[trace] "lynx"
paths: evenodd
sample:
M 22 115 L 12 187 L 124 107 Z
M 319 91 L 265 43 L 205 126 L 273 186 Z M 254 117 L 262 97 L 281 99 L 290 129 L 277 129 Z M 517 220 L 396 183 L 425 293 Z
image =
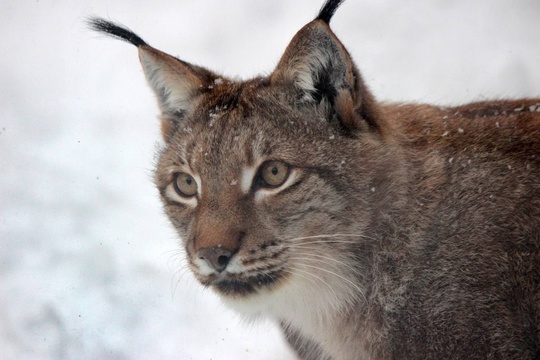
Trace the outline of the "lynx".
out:
M 373 97 L 346 49 L 328 25 L 341 0 L 327 0 L 316 18 L 294 36 L 272 74 L 243 81 L 224 77 L 204 68 L 182 61 L 152 47 L 127 28 L 99 18 L 90 19 L 91 28 L 136 45 L 145 76 L 158 98 L 164 142 L 154 176 L 167 214 L 182 240 L 189 266 L 200 283 L 220 295 L 224 303 L 249 318 L 267 317 L 278 322 L 292 348 L 304 359 L 540 359 L 540 98 L 478 102 L 456 107 L 442 107 L 423 104 L 383 104 Z

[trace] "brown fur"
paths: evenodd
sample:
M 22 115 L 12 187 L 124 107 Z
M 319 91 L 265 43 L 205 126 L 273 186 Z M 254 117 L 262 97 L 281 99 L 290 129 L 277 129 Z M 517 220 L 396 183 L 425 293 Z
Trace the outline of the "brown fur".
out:
M 441 107 L 418 104 L 383 104 L 374 100 L 345 48 L 327 24 L 339 1 L 328 1 L 320 16 L 297 33 L 271 76 L 236 82 L 153 49 L 137 37 L 126 39 L 138 46 L 145 74 L 158 97 L 162 113 L 165 144 L 159 159 L 155 178 L 166 212 L 183 240 L 189 265 L 200 282 L 219 293 L 227 304 L 248 317 L 266 316 L 279 321 L 291 346 L 305 359 L 536 359 L 540 357 L 540 99 L 485 101 L 457 107 Z M 268 160 L 284 162 L 290 169 L 288 180 L 277 188 L 265 186 L 257 169 Z M 187 173 L 198 183 L 199 193 L 190 199 L 176 194 L 173 185 L 176 173 Z M 114 35 L 115 25 L 105 24 L 106 31 Z M 224 268 L 213 268 L 218 260 Z

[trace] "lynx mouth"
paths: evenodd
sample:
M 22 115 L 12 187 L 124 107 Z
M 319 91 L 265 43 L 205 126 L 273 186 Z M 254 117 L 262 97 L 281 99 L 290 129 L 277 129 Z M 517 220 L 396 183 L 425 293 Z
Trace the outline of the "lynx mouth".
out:
M 230 297 L 239 297 L 248 296 L 257 293 L 263 289 L 271 289 L 283 280 L 283 271 L 275 271 L 275 272 L 256 275 L 248 278 L 236 278 L 228 276 L 223 279 L 217 279 L 210 284 L 216 291 L 222 295 Z

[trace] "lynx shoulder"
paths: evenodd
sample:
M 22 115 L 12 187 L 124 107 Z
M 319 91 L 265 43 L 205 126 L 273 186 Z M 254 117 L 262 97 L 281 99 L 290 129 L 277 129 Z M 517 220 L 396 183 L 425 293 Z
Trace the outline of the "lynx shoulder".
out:
M 182 240 L 189 266 L 200 283 L 218 293 L 226 304 L 248 317 L 268 317 L 279 323 L 292 347 L 304 359 L 531 359 L 540 358 L 540 98 L 478 102 L 457 107 L 441 107 L 418 104 L 382 104 L 372 95 L 347 50 L 329 27 L 330 19 L 342 1 L 328 0 L 317 17 L 294 36 L 272 74 L 243 81 L 230 79 L 157 50 L 126 28 L 99 18 L 89 20 L 92 28 L 136 45 L 144 73 L 158 100 L 164 144 L 155 172 L 155 181 L 168 216 Z

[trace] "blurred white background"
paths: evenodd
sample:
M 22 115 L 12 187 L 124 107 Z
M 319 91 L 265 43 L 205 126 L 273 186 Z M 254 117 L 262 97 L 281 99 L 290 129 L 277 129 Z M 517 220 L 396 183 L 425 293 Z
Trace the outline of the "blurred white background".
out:
M 292 35 L 315 16 L 323 0 L 145 1 L 113 0 L 42 0 L 30 1 L 0 0 L 0 60 L 0 359 L 294 359 L 277 330 L 270 323 L 248 324 L 222 306 L 212 293 L 198 285 L 185 269 L 177 239 L 161 211 L 159 199 L 151 181 L 155 149 L 160 142 L 156 103 L 139 66 L 135 47 L 93 33 L 85 27 L 84 18 L 94 14 L 126 24 L 155 47 L 183 59 L 234 76 L 247 77 L 272 71 Z M 407 101 L 455 104 L 488 98 L 540 96 L 540 3 L 536 0 L 348 0 L 333 18 L 332 27 L 348 48 L 377 98 L 387 101 Z

